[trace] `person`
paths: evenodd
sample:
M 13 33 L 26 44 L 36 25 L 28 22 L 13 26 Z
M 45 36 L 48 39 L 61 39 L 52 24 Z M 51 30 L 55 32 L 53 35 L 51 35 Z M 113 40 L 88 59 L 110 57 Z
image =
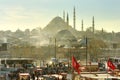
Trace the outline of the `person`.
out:
M 32 76 L 32 80 L 35 80 L 35 73 L 33 71 Z
M 9 77 L 7 72 L 5 76 L 6 78 L 6 80 L 9 80 Z
M 23 78 L 20 80 L 25 80 Z
M 39 79 L 39 75 L 40 75 L 38 71 L 36 71 L 36 74 L 37 80 Z

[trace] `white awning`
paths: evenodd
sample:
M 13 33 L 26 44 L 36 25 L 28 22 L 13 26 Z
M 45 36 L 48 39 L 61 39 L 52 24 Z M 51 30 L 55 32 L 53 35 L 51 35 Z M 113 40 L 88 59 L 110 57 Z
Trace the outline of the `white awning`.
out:
M 90 74 L 80 74 L 81 77 L 90 78 L 100 79 L 111 78 L 120 79 L 120 77 L 113 76 L 109 74 L 92 74 L 88 73 Z

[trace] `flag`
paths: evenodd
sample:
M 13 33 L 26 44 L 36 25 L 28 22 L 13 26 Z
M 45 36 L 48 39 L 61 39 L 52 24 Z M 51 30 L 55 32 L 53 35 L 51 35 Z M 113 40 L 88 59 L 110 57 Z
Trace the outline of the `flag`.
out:
M 113 70 L 117 68 L 116 67 L 109 59 L 107 62 L 107 66 L 111 69 Z
M 72 67 L 76 70 L 74 71 L 78 72 L 79 75 L 80 73 L 80 71 L 79 66 L 80 68 L 79 62 L 78 64 L 74 56 L 72 56 Z

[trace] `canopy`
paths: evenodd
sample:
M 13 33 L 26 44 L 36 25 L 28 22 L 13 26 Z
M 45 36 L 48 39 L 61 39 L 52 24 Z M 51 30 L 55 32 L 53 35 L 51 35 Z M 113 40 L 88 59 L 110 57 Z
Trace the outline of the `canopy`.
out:
M 86 74 L 80 74 L 81 77 L 88 78 L 101 79 L 112 78 L 116 79 L 120 79 L 120 77 L 113 76 L 109 74 L 105 73 L 106 74 L 101 73 L 103 74 L 100 74 L 96 73 L 98 74 L 94 73 L 88 73 Z

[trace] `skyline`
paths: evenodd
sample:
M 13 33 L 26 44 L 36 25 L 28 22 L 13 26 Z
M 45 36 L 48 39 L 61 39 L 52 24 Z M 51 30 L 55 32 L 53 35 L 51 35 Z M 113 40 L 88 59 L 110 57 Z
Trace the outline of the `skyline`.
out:
M 73 28 L 73 9 L 75 5 L 76 11 L 76 28 L 79 32 L 81 29 L 81 23 L 83 19 L 84 26 L 84 30 L 87 28 L 92 26 L 92 18 L 94 15 L 95 23 L 95 29 L 98 30 L 102 30 L 102 27 L 105 31 L 109 32 L 113 32 L 112 31 L 116 32 L 120 32 L 120 21 L 120 8 L 119 10 L 120 4 L 119 6 L 120 0 L 75 0 L 77 1 L 73 0 L 0 0 L 0 11 L 1 9 L 0 16 L 0 30 L 9 30 L 14 31 L 18 29 L 22 30 L 29 29 L 33 29 L 39 27 L 44 28 L 54 17 L 58 16 L 63 17 L 63 11 L 65 11 L 65 15 L 69 14 L 69 23 Z

